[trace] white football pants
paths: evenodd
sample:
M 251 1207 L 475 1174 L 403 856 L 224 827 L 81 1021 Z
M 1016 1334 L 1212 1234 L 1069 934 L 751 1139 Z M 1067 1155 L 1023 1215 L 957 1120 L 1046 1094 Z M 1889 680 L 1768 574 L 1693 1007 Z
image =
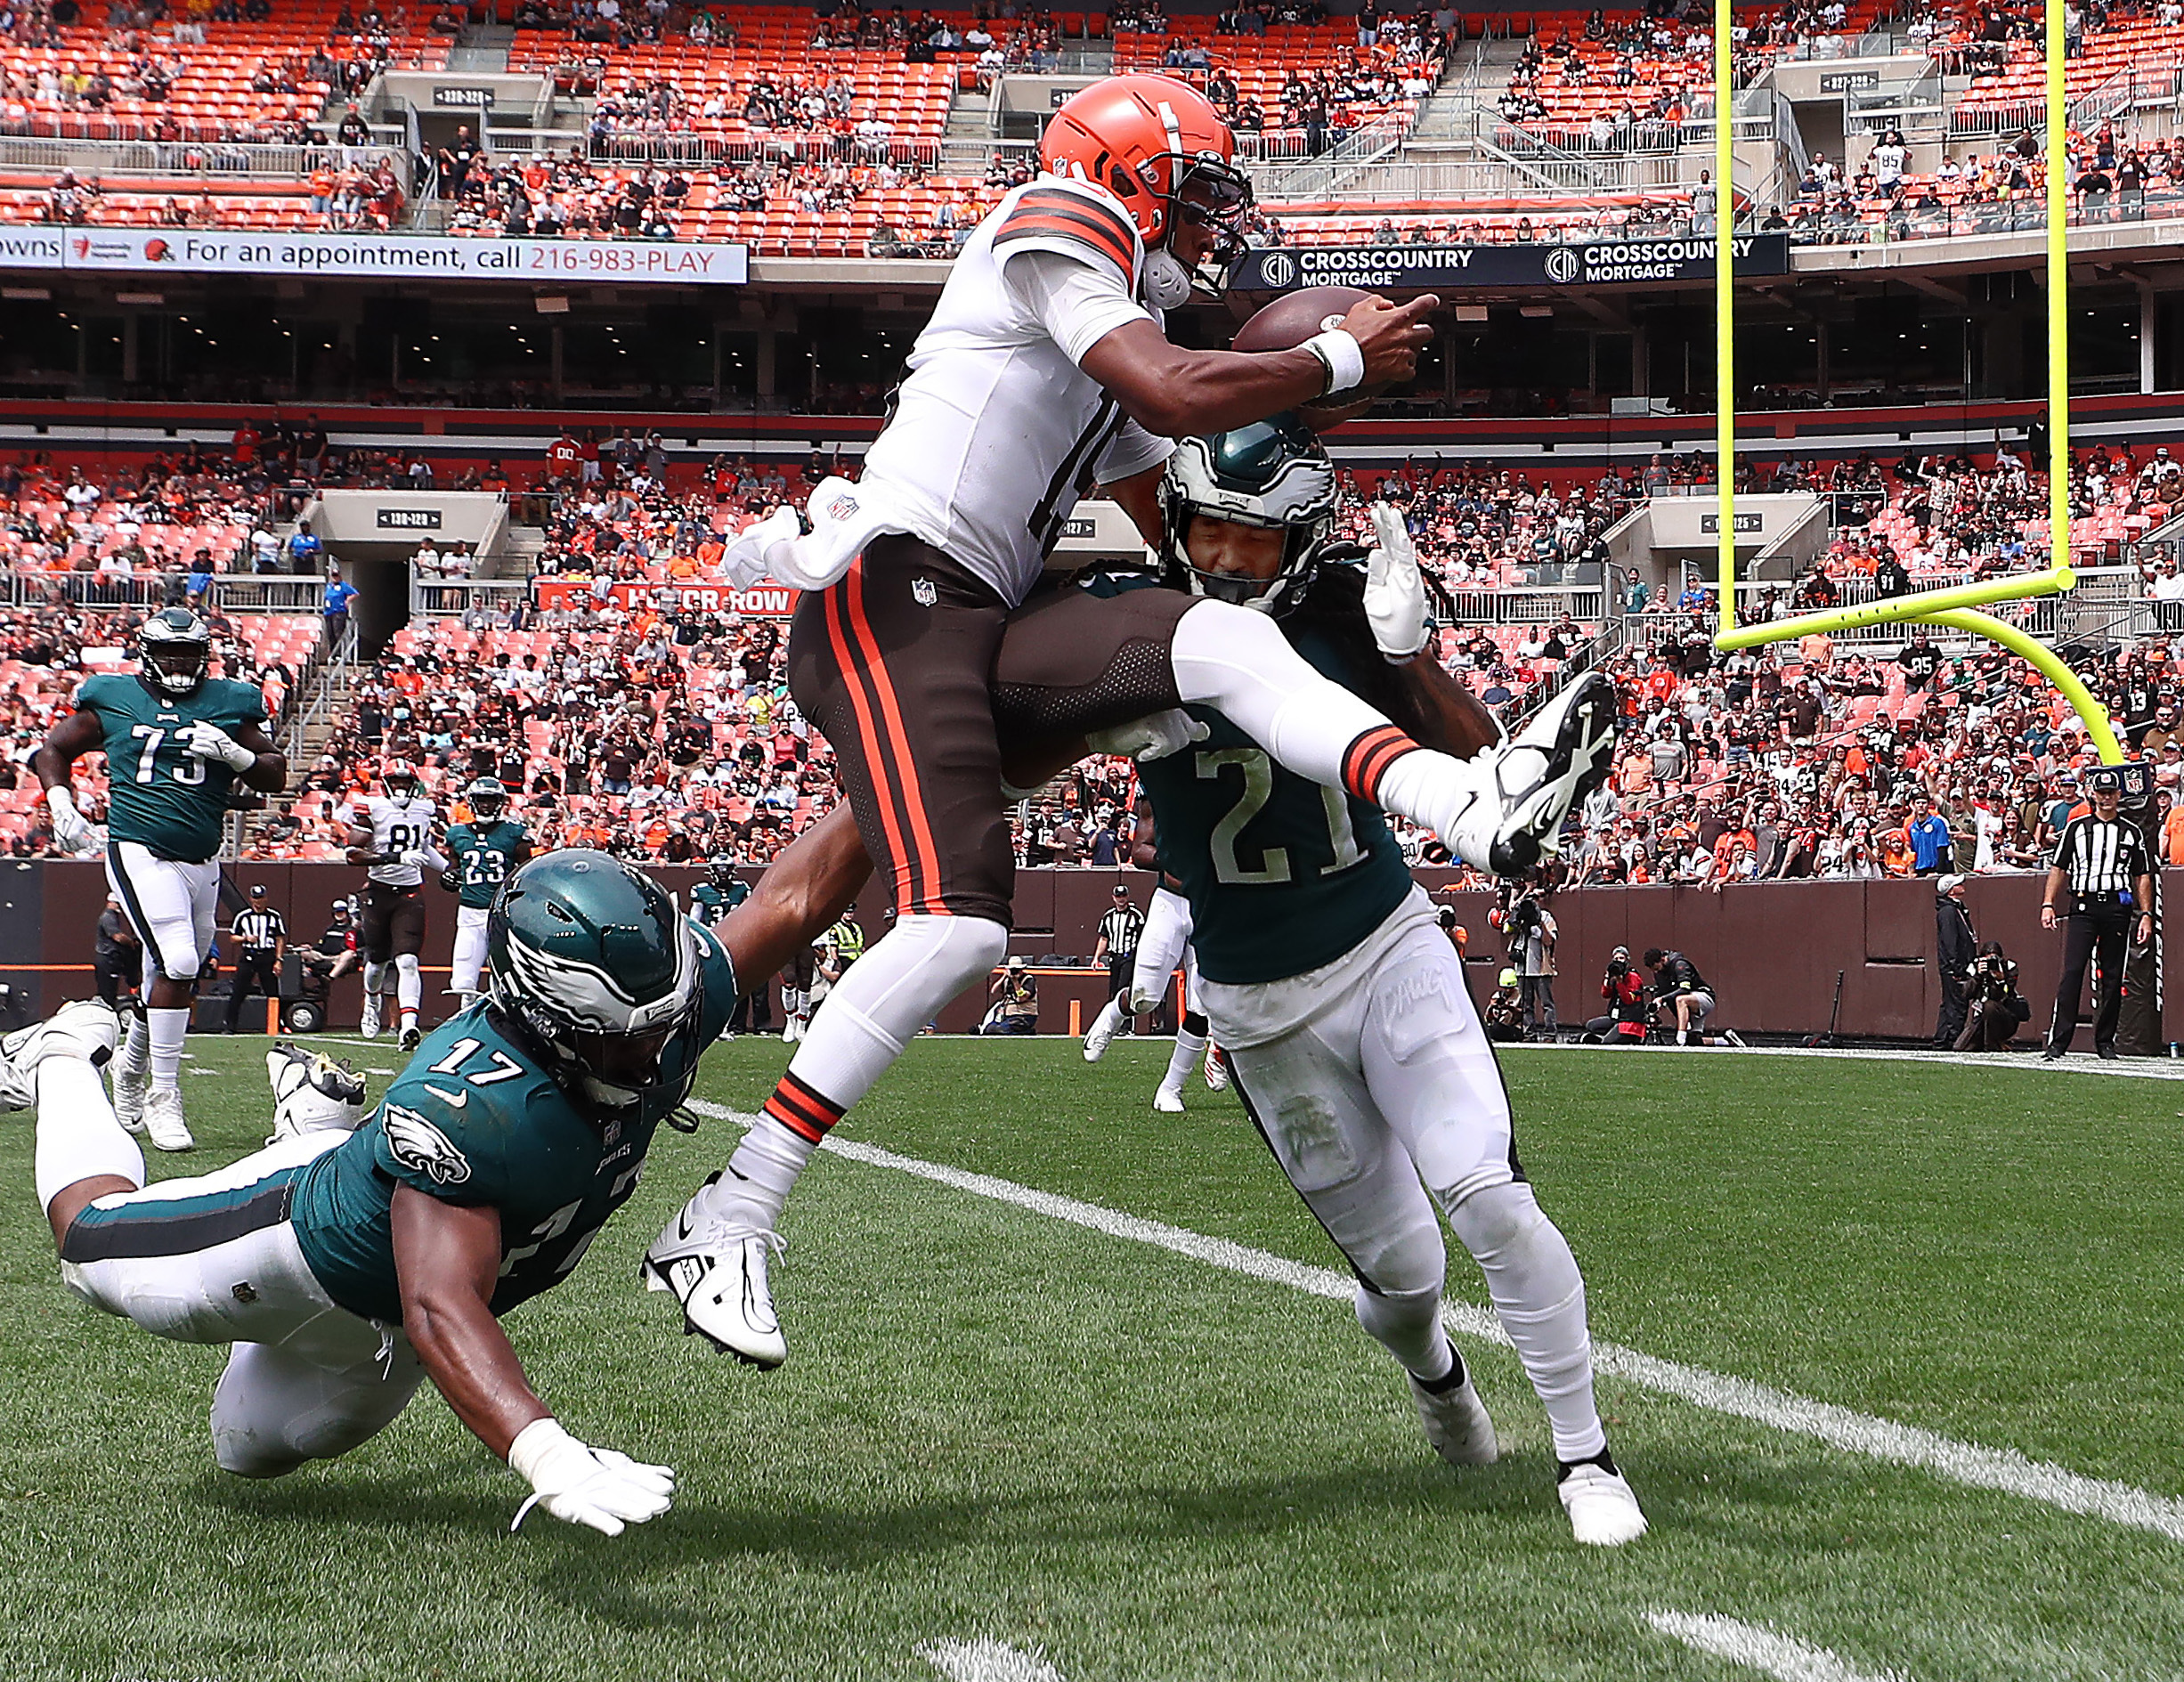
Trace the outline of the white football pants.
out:
M 480 977 L 486 956 L 489 909 L 479 907 L 459 907 L 457 917 L 450 986 L 451 991 L 467 995 L 480 992 Z
M 1146 1014 L 1157 1010 L 1180 963 L 1185 967 L 1187 1004 L 1191 1011 L 1199 1010 L 1195 954 L 1189 947 L 1194 925 L 1188 899 L 1162 886 L 1156 889 L 1149 906 L 1135 955 L 1128 1003 L 1131 1014 Z
M 191 863 L 158 858 L 139 842 L 119 841 L 109 845 L 106 862 L 109 880 L 142 946 L 142 983 L 147 989 L 162 974 L 174 980 L 195 982 L 215 939 L 221 874 L 218 862 Z

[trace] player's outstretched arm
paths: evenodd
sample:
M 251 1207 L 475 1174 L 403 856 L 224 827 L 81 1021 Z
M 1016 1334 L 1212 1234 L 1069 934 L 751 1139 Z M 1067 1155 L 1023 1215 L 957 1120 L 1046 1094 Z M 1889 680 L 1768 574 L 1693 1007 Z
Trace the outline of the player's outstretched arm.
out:
M 451 1206 L 405 1184 L 396 1187 L 391 1207 L 391 1233 L 402 1304 L 404 1330 L 426 1371 L 460 1421 L 530 1483 L 534 1492 L 517 1512 L 516 1524 L 537 1504 L 556 1517 L 617 1536 L 628 1524 L 645 1522 L 668 1509 L 675 1483 L 671 1468 L 633 1461 L 617 1451 L 590 1447 L 570 1435 L 539 1399 L 490 1306 L 500 1264 L 500 1222 L 497 1209 Z
M 839 919 L 870 877 L 872 865 L 846 802 L 808 828 L 767 870 L 750 896 L 724 919 L 716 930 L 738 977 L 770 976 L 784 968 Z
M 394 1190 L 390 1214 L 392 1238 L 407 1334 L 427 1372 L 458 1418 L 493 1451 L 505 1459 L 515 1438 L 533 1421 L 551 1415 L 532 1390 L 517 1357 L 490 1307 L 500 1265 L 500 1220 L 496 1208 L 451 1205 L 405 1184 Z
M 1418 353 L 1433 335 L 1425 320 L 1440 301 L 1430 294 L 1399 305 L 1376 297 L 1358 305 L 1344 317 L 1341 329 L 1354 342 L 1359 365 L 1339 371 L 1310 347 L 1258 353 L 1192 349 L 1171 344 L 1157 322 L 1140 319 L 1109 331 L 1084 353 L 1079 366 L 1110 393 L 1132 418 L 1157 435 L 1174 437 L 1224 432 L 1357 386 L 1408 381 L 1415 375 Z

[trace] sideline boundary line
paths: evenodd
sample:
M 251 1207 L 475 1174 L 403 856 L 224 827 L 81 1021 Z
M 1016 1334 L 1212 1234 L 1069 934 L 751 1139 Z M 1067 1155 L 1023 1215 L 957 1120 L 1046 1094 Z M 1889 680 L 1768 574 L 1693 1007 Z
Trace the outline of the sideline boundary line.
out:
M 1595 1369 L 1713 1411 L 1816 1440 L 1842 1451 L 1932 1474 L 1967 1487 L 1996 1491 L 2184 1543 L 2184 1500 L 2113 1480 L 2096 1478 L 2006 1449 L 1994 1449 L 1595 1339 L 1592 1347 Z M 1350 1275 L 1006 1180 L 902 1155 L 865 1142 L 830 1136 L 821 1149 L 857 1162 L 904 1174 L 1323 1299 L 1350 1303 L 1355 1285 Z M 1511 1342 L 1492 1312 L 1467 1303 L 1444 1301 L 1442 1320 L 1455 1332 L 1506 1347 Z M 760 1117 L 709 1101 L 693 1099 L 688 1106 L 700 1115 L 747 1128 Z

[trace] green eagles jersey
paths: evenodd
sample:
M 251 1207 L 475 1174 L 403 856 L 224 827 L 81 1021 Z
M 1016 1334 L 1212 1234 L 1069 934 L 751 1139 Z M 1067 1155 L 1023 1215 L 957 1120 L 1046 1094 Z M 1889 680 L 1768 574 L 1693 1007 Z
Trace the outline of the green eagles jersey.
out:
M 638 1182 L 656 1127 L 687 1097 L 702 1052 L 718 1038 L 736 1003 L 737 985 L 726 949 L 701 930 L 702 1004 L 696 1027 L 670 1044 L 662 1059 L 667 1081 L 639 1105 L 611 1118 L 597 1117 L 561 1085 L 518 1040 L 503 1032 L 483 1001 L 431 1033 L 357 1134 L 303 1168 L 296 1182 L 290 1216 L 305 1260 L 330 1298 L 354 1315 L 393 1323 L 401 1319 L 401 1300 L 391 1237 L 391 1206 L 398 1183 L 458 1205 L 494 1207 L 501 1220 L 502 1265 L 491 1308 L 497 1316 L 562 1281 Z
M 201 863 L 215 857 L 222 845 L 227 796 L 238 774 L 221 761 L 201 760 L 183 752 L 181 735 L 191 723 L 208 721 L 232 735 L 248 725 L 264 725 L 268 716 L 262 692 L 251 684 L 209 678 L 189 697 L 156 695 L 134 675 L 103 674 L 89 678 L 77 689 L 74 705 L 96 716 L 101 728 L 110 784 L 109 841 L 140 843 L 164 858 Z
M 472 823 L 451 825 L 447 833 L 446 848 L 459 886 L 459 906 L 467 908 L 488 909 L 501 883 L 515 871 L 529 839 L 524 826 L 516 820 L 504 818 L 490 825 Z
M 1309 971 L 1344 955 L 1383 922 L 1411 890 L 1411 875 L 1378 808 L 1289 772 L 1219 711 L 1197 706 L 1188 710 L 1210 729 L 1206 740 L 1140 768 L 1141 783 L 1152 800 L 1161 867 L 1176 880 L 1192 908 L 1193 942 L 1201 975 L 1213 981 L 1240 986 L 1268 982 Z M 1352 679 L 1333 642 L 1303 620 L 1278 621 L 1298 652 L 1329 679 L 1347 685 Z
M 730 911 L 748 898 L 751 891 L 750 885 L 739 878 L 732 881 L 724 888 L 710 881 L 700 882 L 692 890 L 693 916 L 702 926 L 713 927 L 719 923 Z

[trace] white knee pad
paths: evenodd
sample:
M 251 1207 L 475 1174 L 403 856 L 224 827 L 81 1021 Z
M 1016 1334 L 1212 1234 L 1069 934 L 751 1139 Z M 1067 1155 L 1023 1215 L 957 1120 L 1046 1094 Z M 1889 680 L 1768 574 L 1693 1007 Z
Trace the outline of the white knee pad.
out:
M 1441 1369 L 1441 1354 L 1448 1337 L 1440 1321 L 1441 1289 L 1438 1283 L 1430 1288 L 1406 1292 L 1372 1292 L 1360 1284 L 1355 1290 L 1353 1304 L 1360 1325 L 1411 1372 L 1431 1372 Z
M 1429 1208 L 1414 1207 L 1407 1211 L 1391 1213 L 1385 1221 L 1360 1231 L 1354 1229 L 1343 1234 L 1344 1247 L 1353 1266 L 1385 1296 L 1398 1297 L 1431 1293 L 1437 1301 L 1446 1273 L 1446 1252 L 1441 1232 Z
M 1441 1198 L 1449 1226 L 1474 1258 L 1485 1267 L 1520 1253 L 1541 1229 L 1555 1230 L 1539 1207 L 1530 1183 L 1505 1178 L 1495 1183 L 1477 1185 L 1436 1195 Z
M 225 1472 L 250 1478 L 277 1478 L 312 1460 L 336 1458 L 358 1447 L 387 1426 L 402 1411 L 421 1382 L 424 1371 L 406 1343 L 397 1339 L 386 1360 L 340 1370 L 317 1367 L 270 1345 L 236 1344 L 213 1397 L 211 1425 L 216 1461 Z
M 398 979 L 403 980 L 414 979 L 421 973 L 419 958 L 417 955 L 410 954 L 397 955 L 394 961 L 398 972 Z

